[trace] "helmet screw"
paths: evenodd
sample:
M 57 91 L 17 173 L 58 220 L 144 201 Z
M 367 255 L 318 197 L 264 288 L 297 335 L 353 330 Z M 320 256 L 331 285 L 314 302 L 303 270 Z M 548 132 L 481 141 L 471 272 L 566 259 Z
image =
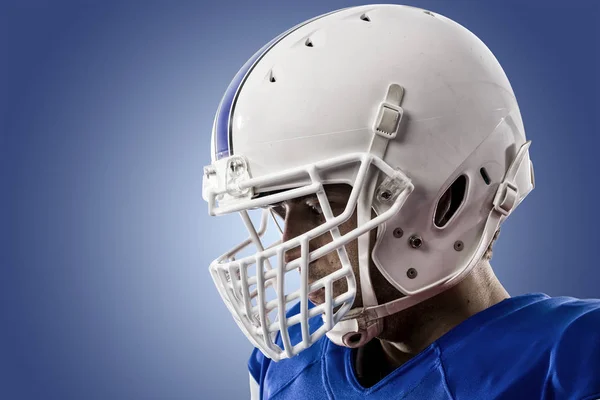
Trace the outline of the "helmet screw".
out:
M 409 268 L 407 271 L 407 276 L 409 279 L 413 279 L 417 277 L 418 274 L 416 269 L 414 268 Z
M 459 240 L 454 243 L 454 249 L 457 251 L 462 251 L 464 247 L 464 245 L 462 241 Z
M 381 192 L 380 196 L 382 200 L 387 201 L 391 199 L 392 195 L 391 191 L 387 190 L 385 190 Z
M 244 164 L 240 159 L 234 159 L 230 161 L 229 167 L 234 175 L 238 175 L 242 173 L 243 172 Z
M 212 175 L 215 174 L 216 174 L 216 170 L 214 166 L 210 165 L 212 166 L 208 166 L 204 167 L 204 174 L 207 178 Z
M 395 228 L 393 232 L 393 236 L 396 238 L 400 238 L 402 237 L 404 232 L 403 231 L 401 228 Z
M 411 247 L 416 249 L 421 247 L 423 243 L 423 242 L 422 238 L 418 235 L 412 235 L 409 239 L 409 243 Z

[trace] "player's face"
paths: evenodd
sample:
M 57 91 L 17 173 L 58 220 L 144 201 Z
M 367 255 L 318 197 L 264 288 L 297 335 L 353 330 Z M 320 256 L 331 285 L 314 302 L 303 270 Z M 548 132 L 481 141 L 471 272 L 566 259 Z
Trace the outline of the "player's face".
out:
M 316 195 L 311 195 L 280 203 L 273 206 L 273 210 L 284 219 L 283 241 L 285 241 L 296 237 L 326 222 Z M 308 279 L 311 284 L 341 268 L 341 262 L 335 250 L 309 264 Z M 349 185 L 328 185 L 325 190 L 334 216 L 340 215 L 345 209 L 352 189 Z M 358 282 L 358 245 L 356 240 L 345 246 L 357 281 L 357 297 L 353 306 L 360 306 L 362 302 L 360 296 L 360 282 Z M 328 232 L 310 241 L 309 248 L 311 252 L 323 246 L 332 241 L 332 235 Z M 334 297 L 344 293 L 348 290 L 346 279 L 341 279 L 333 283 L 333 293 Z M 339 228 L 342 236 L 356 227 L 356 211 L 351 218 L 342 224 Z M 320 289 L 309 294 L 309 299 L 316 304 L 321 304 L 325 302 L 324 289 Z M 289 262 L 300 257 L 300 248 L 297 247 L 285 253 L 285 261 Z

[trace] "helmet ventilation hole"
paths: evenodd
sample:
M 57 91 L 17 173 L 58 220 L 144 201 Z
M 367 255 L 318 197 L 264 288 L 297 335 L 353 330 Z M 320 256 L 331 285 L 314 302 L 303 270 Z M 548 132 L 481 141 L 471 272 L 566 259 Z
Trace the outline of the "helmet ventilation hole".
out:
M 313 47 L 313 44 L 311 39 L 309 38 L 307 38 L 305 42 L 305 45 L 308 47 Z
M 480 173 L 483 179 L 486 184 L 486 185 L 490 185 L 491 180 L 485 168 L 483 166 L 480 170 Z
M 460 175 L 444 193 L 438 201 L 435 212 L 434 219 L 434 224 L 439 228 L 444 228 L 457 212 L 464 201 L 466 192 L 467 183 L 467 179 L 465 175 Z
M 365 14 L 362 14 L 360 17 L 360 19 L 366 22 L 370 22 L 371 21 L 369 17 Z
M 276 81 L 276 79 L 273 73 L 273 71 L 270 71 L 269 77 L 269 81 L 272 83 L 275 83 Z

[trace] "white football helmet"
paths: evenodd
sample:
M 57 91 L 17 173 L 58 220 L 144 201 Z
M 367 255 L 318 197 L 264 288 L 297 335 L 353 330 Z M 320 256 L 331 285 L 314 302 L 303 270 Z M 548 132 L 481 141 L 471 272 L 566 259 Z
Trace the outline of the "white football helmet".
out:
M 519 108 L 509 81 L 493 53 L 473 33 L 447 17 L 414 7 L 395 5 L 369 5 L 338 10 L 306 21 L 285 32 L 263 47 L 242 67 L 226 91 L 216 115 L 212 136 L 212 165 L 205 167 L 203 193 L 211 215 L 239 212 L 250 234 L 248 239 L 214 261 L 209 269 L 223 300 L 250 341 L 268 357 L 277 360 L 294 356 L 327 333 L 334 342 L 351 347 L 361 346 L 381 332 L 383 318 L 418 303 L 458 283 L 478 263 L 500 225 L 534 187 L 533 170 Z M 327 222 L 293 239 L 267 245 L 260 241 L 271 217 L 270 204 L 316 193 Z M 378 304 L 368 271 L 370 258 L 382 274 L 404 296 L 387 304 Z M 310 262 L 336 250 L 343 268 L 316 282 L 309 283 L 306 272 Z M 334 217 L 323 185 L 342 182 L 353 186 L 346 210 Z M 345 245 L 357 239 L 363 307 L 352 308 L 357 288 Z M 450 217 L 440 221 L 435 215 L 439 200 L 447 190 L 458 192 Z M 309 252 L 308 241 L 329 232 L 334 240 L 322 247 Z M 343 235 L 337 227 L 357 212 L 357 228 Z M 325 288 L 325 303 L 311 307 L 307 294 Z M 257 230 L 247 210 L 264 208 L 260 226 Z M 332 282 L 346 279 L 348 291 L 334 297 Z M 302 339 L 293 343 L 287 329 L 299 323 Z M 299 246 L 301 257 L 286 263 L 284 253 Z M 368 232 L 377 228 L 376 246 L 370 254 Z M 292 274 L 300 276 L 298 287 L 285 291 Z M 311 331 L 310 317 L 322 316 L 323 325 Z M 257 252 L 240 258 L 236 255 L 252 244 Z M 298 314 L 288 314 L 291 303 L 300 305 Z

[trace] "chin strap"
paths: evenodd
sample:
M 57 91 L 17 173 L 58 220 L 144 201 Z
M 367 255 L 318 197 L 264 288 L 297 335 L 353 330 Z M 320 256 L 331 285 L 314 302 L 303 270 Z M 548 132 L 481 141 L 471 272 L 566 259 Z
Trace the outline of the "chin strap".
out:
M 354 348 L 363 346 L 372 339 L 380 334 L 383 328 L 383 318 L 401 311 L 415 305 L 448 289 L 462 281 L 479 261 L 483 255 L 487 246 L 502 223 L 529 193 L 534 187 L 533 179 L 531 187 L 524 193 L 519 194 L 515 179 L 526 157 L 531 141 L 527 141 L 521 146 L 498 188 L 493 201 L 493 206 L 488 216 L 477 250 L 467 265 L 443 283 L 429 286 L 420 291 L 384 304 L 378 305 L 371 282 L 369 271 L 369 235 L 365 234 L 359 238 L 359 264 L 362 294 L 363 298 L 363 307 L 350 310 L 344 317 L 327 335 L 337 345 Z M 359 207 L 370 203 L 360 201 L 359 206 L 358 221 L 366 217 L 366 213 Z M 370 197 L 365 196 L 364 200 L 372 200 L 373 190 Z M 529 166 L 532 174 L 533 168 L 531 162 Z M 370 207 L 367 214 L 370 219 Z

